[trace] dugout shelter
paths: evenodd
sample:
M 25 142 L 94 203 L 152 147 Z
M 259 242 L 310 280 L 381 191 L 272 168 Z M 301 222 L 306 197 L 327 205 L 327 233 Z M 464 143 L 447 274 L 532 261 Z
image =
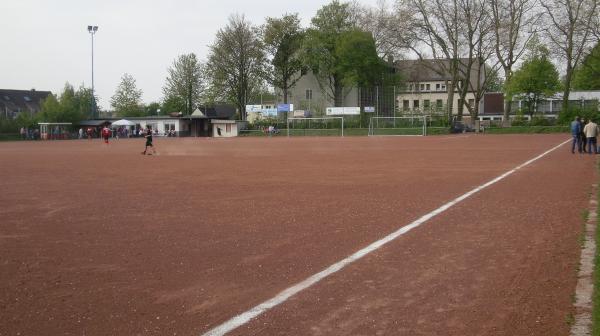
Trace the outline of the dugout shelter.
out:
M 40 127 L 40 139 L 45 140 L 58 140 L 69 139 L 70 137 L 69 131 L 70 131 L 72 124 L 71 122 L 65 123 L 49 123 L 43 122 L 38 124 Z

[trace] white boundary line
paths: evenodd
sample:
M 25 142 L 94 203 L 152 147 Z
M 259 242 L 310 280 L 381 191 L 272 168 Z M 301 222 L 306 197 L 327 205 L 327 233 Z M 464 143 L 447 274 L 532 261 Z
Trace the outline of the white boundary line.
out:
M 310 287 L 325 278 L 339 271 L 348 265 L 379 249 L 385 245 L 424 223 L 478 192 L 504 179 L 515 172 L 547 155 L 570 141 L 569 139 L 532 159 L 503 174 L 484 184 L 479 186 L 447 203 L 383 238 L 358 251 L 342 260 L 298 283 L 282 291 L 272 298 L 236 316 L 203 334 L 203 336 L 221 336 L 241 326 L 270 309 L 284 302 L 296 294 Z

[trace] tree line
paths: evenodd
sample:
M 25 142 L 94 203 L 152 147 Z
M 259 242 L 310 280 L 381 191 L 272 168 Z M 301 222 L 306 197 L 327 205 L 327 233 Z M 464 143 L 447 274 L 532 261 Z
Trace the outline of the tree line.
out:
M 437 71 L 449 73 L 453 77 L 450 84 L 464 82 L 471 83 L 471 90 L 475 92 L 475 104 L 459 106 L 459 116 L 465 107 L 472 117 L 477 117 L 479 102 L 498 73 L 504 81 L 503 88 L 505 95 L 504 120 L 511 113 L 512 99 L 517 95 L 536 100 L 563 90 L 562 112 L 569 111 L 569 94 L 573 87 L 581 89 L 600 89 L 585 80 L 593 70 L 593 46 L 599 46 L 599 0 L 399 0 L 399 7 L 406 11 L 412 8 L 413 12 L 407 15 L 406 25 L 411 27 L 406 46 L 421 58 L 431 57 L 445 61 L 438 63 Z M 479 74 L 477 84 L 467 80 L 472 70 Z M 558 80 L 555 62 L 565 74 L 562 80 Z M 459 97 L 464 101 L 467 88 L 458 88 Z M 449 99 L 449 111 L 453 108 Z
M 311 72 L 316 76 L 321 91 L 337 106 L 341 105 L 347 88 L 355 86 L 374 86 L 401 83 L 401 79 L 386 60 L 390 57 L 405 58 L 434 59 L 430 65 L 435 72 L 451 76 L 447 81 L 447 113 L 450 118 L 455 94 L 464 102 L 468 92 L 475 92 L 475 104 L 461 104 L 458 108 L 459 117 L 466 113 L 477 118 L 479 102 L 489 90 L 502 90 L 505 94 L 505 121 L 511 112 L 512 100 L 517 96 L 536 101 L 561 89 L 564 97 L 561 110 L 569 111 L 568 95 L 572 89 L 600 89 L 600 0 L 397 0 L 393 2 L 382 0 L 374 8 L 357 3 L 334 0 L 319 9 L 307 29 L 301 26 L 298 14 L 285 14 L 280 17 L 267 17 L 262 25 L 254 25 L 242 15 L 231 15 L 226 25 L 217 32 L 206 59 L 202 60 L 192 53 L 178 56 L 169 67 L 163 90 L 163 101 L 144 105 L 140 102 L 142 94 L 131 75 L 125 74 L 110 101 L 111 108 L 121 117 L 149 115 L 179 111 L 190 115 L 196 107 L 217 102 L 226 102 L 236 105 L 241 120 L 246 120 L 245 104 L 257 101 L 259 96 L 267 93 L 266 86 L 275 87 L 281 94 L 280 101 L 287 103 L 290 91 L 302 75 Z M 73 93 L 66 87 L 64 92 L 43 105 L 43 115 L 51 119 L 72 117 L 69 96 L 84 95 L 84 87 Z M 82 107 L 79 112 L 82 118 L 89 109 Z M 472 73 L 478 74 L 475 81 L 470 80 Z M 560 79 L 558 70 L 565 74 Z

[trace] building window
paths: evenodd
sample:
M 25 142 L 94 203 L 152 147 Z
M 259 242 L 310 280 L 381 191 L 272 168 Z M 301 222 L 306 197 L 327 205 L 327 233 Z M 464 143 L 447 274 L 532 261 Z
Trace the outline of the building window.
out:
M 468 105 L 471 107 L 474 107 L 474 99 L 469 99 L 468 101 Z
M 436 91 L 440 91 L 441 87 L 441 85 L 440 84 L 436 84 Z
M 426 84 L 426 91 L 431 91 L 431 85 L 430 84 Z
M 306 99 L 308 100 L 312 100 L 312 89 L 307 89 L 306 92 Z
M 411 83 L 409 86 L 409 92 L 412 92 L 414 88 L 413 84 Z
M 425 84 L 420 84 L 420 91 L 424 91 L 425 89 Z
M 417 109 L 418 107 L 419 109 L 419 100 L 414 100 L 413 103 L 413 108 Z
M 441 85 L 441 90 L 444 91 L 446 91 L 446 85 L 444 84 Z
M 424 104 L 423 105 L 424 109 L 429 109 L 430 107 L 430 100 L 424 100 Z
M 436 106 L 438 109 L 442 109 L 443 107 L 443 100 L 441 99 L 437 99 L 436 102 Z
M 404 110 L 408 110 L 410 108 L 409 104 L 409 100 L 403 100 L 403 108 Z

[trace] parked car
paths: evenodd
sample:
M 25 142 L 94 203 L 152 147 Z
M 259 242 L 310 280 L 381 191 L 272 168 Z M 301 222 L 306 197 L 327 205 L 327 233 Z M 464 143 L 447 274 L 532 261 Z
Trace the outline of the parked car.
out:
M 468 125 L 465 124 L 461 121 L 454 121 L 450 130 L 451 133 L 458 133 L 473 132 L 476 130 L 474 129 Z

